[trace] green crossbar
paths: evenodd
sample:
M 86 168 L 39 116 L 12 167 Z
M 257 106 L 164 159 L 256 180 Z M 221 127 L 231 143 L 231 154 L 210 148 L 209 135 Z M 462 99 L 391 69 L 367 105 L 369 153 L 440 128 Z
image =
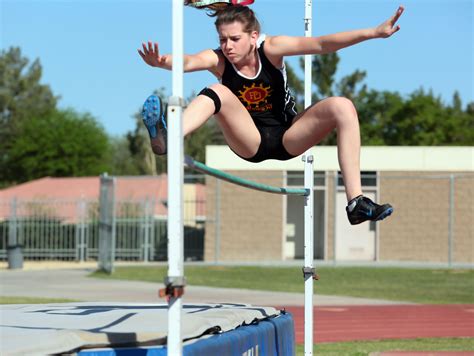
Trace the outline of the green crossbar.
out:
M 309 190 L 304 188 L 289 188 L 275 187 L 264 184 L 258 183 L 242 178 L 226 173 L 217 169 L 211 168 L 200 162 L 195 160 L 189 156 L 185 156 L 185 163 L 188 167 L 205 174 L 213 176 L 217 178 L 231 183 L 242 186 L 252 189 L 270 193 L 289 195 L 298 195 L 305 196 L 309 195 Z

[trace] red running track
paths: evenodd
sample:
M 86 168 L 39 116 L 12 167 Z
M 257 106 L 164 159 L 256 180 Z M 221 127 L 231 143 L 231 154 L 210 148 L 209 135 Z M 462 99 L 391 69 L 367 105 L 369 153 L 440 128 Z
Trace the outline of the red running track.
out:
M 314 307 L 314 343 L 362 340 L 427 338 L 446 337 L 474 337 L 474 304 L 468 305 L 403 305 Z M 284 309 L 292 314 L 295 322 L 296 344 L 304 344 L 304 307 L 291 306 Z

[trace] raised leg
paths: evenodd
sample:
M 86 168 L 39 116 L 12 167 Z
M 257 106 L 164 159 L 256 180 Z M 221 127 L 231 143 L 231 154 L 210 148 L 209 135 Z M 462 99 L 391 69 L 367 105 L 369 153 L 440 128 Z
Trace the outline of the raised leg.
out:
M 257 151 L 261 141 L 260 134 L 248 112 L 234 94 L 226 87 L 220 84 L 215 84 L 209 87 L 218 95 L 221 102 L 221 106 L 219 111 L 215 116 L 224 136 L 225 140 L 232 150 L 241 156 L 247 158 L 253 157 Z M 202 95 L 198 95 L 189 105 L 183 114 L 184 118 L 183 129 L 185 136 L 191 133 L 203 125 L 213 114 L 215 110 L 215 105 L 213 100 L 207 96 Z

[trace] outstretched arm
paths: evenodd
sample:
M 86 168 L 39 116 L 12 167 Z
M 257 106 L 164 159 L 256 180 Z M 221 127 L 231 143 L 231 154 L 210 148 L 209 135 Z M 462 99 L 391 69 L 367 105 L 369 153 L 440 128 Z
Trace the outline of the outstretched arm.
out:
M 184 72 L 190 72 L 204 70 L 208 70 L 214 73 L 215 72 L 219 62 L 219 56 L 212 50 L 205 50 L 193 55 L 184 55 Z M 138 49 L 138 53 L 147 64 L 151 66 L 169 70 L 172 70 L 172 54 L 160 55 L 159 50 L 158 43 L 147 42 L 148 44 L 142 43 L 142 49 Z
M 348 47 L 369 39 L 380 38 L 388 38 L 401 28 L 396 23 L 404 11 L 404 7 L 400 6 L 394 15 L 375 28 L 357 30 L 344 32 L 317 37 L 298 37 L 280 36 L 270 37 L 268 43 L 265 47 L 268 54 L 275 56 L 303 55 L 308 54 L 324 54 L 334 52 L 340 49 Z

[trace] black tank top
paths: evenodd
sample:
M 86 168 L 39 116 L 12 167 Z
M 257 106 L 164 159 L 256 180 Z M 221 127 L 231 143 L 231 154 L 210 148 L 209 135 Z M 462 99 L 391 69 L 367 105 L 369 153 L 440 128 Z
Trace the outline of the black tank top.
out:
M 239 99 L 250 114 L 257 126 L 289 126 L 292 120 L 296 114 L 295 101 L 291 95 L 288 87 L 285 68 L 277 69 L 268 59 L 264 53 L 264 42 L 263 40 L 257 50 L 260 61 L 260 68 L 258 74 L 253 78 L 248 78 L 237 72 L 237 69 L 225 57 L 225 67 L 221 83 L 230 89 Z

